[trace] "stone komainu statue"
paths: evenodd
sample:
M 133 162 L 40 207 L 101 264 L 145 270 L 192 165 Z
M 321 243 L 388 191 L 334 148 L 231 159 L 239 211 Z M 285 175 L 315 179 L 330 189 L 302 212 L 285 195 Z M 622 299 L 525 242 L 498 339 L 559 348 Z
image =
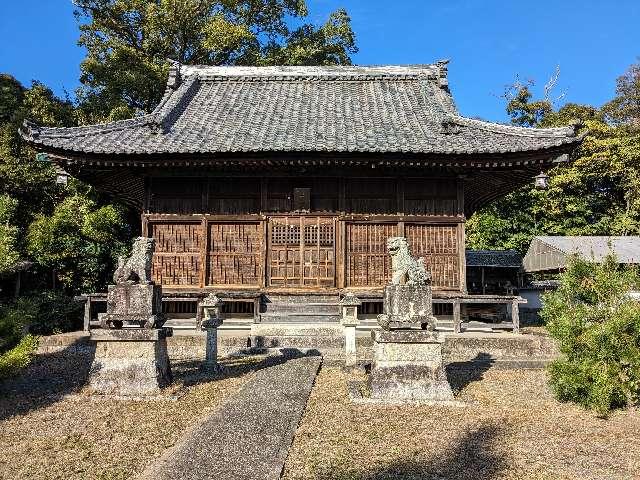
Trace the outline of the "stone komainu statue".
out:
M 118 266 L 115 271 L 113 279 L 116 284 L 127 283 L 140 284 L 147 284 L 151 282 L 151 276 L 152 258 L 154 250 L 155 240 L 151 238 L 139 237 L 134 240 L 131 255 L 127 258 L 121 256 L 118 260 Z
M 411 255 L 406 237 L 391 237 L 387 239 L 387 249 L 391 257 L 392 263 L 392 276 L 391 285 L 405 284 L 412 285 L 428 285 L 431 281 L 430 273 L 426 271 L 423 258 L 414 259 Z
M 134 240 L 131 254 L 128 258 L 120 257 L 118 261 L 118 266 L 114 273 L 114 279 L 115 285 L 109 285 L 107 295 L 107 312 L 99 315 L 101 328 L 117 328 L 137 326 L 150 329 L 161 327 L 165 319 L 162 309 L 162 287 L 153 283 L 151 277 L 152 258 L 154 251 L 154 240 L 150 238 L 139 237 Z
M 416 259 L 411 256 L 406 237 L 390 237 L 387 241 L 387 247 L 392 262 L 392 275 L 391 284 L 384 287 L 383 300 L 383 313 L 377 316 L 378 324 L 385 330 L 418 329 L 435 330 L 435 319 L 432 313 L 432 295 L 430 274 L 426 271 L 423 258 Z

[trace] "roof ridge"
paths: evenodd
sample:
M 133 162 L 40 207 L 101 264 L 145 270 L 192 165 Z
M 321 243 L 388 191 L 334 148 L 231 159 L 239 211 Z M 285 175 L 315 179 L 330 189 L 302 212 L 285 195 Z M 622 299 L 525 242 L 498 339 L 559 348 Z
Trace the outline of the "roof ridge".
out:
M 152 119 L 151 114 L 145 114 L 134 118 L 111 121 L 88 125 L 82 125 L 70 127 L 50 127 L 42 126 L 33 121 L 25 120 L 19 132 L 23 138 L 35 140 L 42 136 L 49 138 L 72 138 L 77 136 L 90 135 L 100 132 L 104 133 L 127 129 L 147 125 Z
M 167 92 L 158 106 L 153 110 L 149 124 L 153 129 L 158 129 L 164 133 L 184 109 L 196 93 L 200 83 L 200 79 L 198 75 L 190 76 L 176 88 Z
M 179 69 L 180 74 L 186 77 L 193 75 L 198 75 L 203 79 L 223 77 L 228 78 L 252 78 L 256 77 L 262 80 L 292 78 L 290 79 L 311 78 L 316 77 L 320 78 L 335 77 L 335 81 L 352 78 L 362 79 L 371 78 L 403 78 L 412 79 L 417 77 L 426 76 L 434 78 L 446 77 L 447 72 L 446 61 L 433 64 L 405 65 L 374 65 L 368 66 L 346 65 L 314 66 L 217 66 L 195 65 L 183 65 L 171 67 Z
M 463 126 L 467 126 L 500 133 L 507 133 L 513 135 L 525 137 L 565 137 L 568 135 L 574 137 L 578 137 L 577 131 L 581 124 L 575 124 L 559 127 L 549 127 L 543 128 L 527 127 L 523 127 L 511 125 L 507 125 L 478 119 L 472 119 L 458 114 L 452 116 L 451 121 Z M 585 132 L 579 136 L 584 138 Z

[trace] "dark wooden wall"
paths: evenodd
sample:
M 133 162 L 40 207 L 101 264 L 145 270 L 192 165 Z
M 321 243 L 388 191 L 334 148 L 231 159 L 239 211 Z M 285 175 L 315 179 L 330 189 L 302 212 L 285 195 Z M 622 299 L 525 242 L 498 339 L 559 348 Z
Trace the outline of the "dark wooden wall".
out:
M 464 289 L 464 225 L 462 189 L 459 180 L 451 178 L 225 177 L 158 177 L 148 179 L 143 231 L 157 239 L 153 268 L 154 279 L 167 287 L 192 289 L 205 287 L 310 289 L 341 288 L 380 288 L 389 281 L 391 260 L 386 252 L 386 239 L 390 236 L 407 236 L 413 255 L 423 257 L 432 274 L 434 288 L 456 290 Z M 293 189 L 308 189 L 308 202 L 304 211 L 294 211 L 294 205 L 300 206 Z
M 377 177 L 369 178 L 308 177 L 269 177 L 265 178 L 245 177 L 154 177 L 148 181 L 148 203 L 145 208 L 148 213 L 177 214 L 256 214 L 261 212 L 288 213 L 294 211 L 293 194 L 295 188 L 310 188 L 310 212 L 339 212 L 357 214 L 392 214 L 454 216 L 463 211 L 458 195 L 456 178 L 409 178 Z

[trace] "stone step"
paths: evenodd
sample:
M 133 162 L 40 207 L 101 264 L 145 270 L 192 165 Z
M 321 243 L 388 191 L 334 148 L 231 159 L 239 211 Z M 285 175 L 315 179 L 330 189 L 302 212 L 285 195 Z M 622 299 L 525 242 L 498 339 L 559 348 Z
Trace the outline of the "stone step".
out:
M 263 299 L 263 303 L 293 303 L 297 304 L 318 303 L 333 303 L 337 304 L 339 301 L 339 296 L 336 294 L 332 295 L 318 294 L 320 295 L 308 294 L 296 295 L 274 294 L 264 294 Z
M 311 326 L 308 322 L 304 323 L 297 323 L 281 322 L 277 323 L 255 324 L 252 329 L 251 336 L 251 346 L 259 348 L 307 348 L 316 349 L 324 353 L 326 349 L 334 349 L 339 350 L 343 348 L 344 342 L 343 328 L 339 324 L 333 323 L 319 323 Z
M 309 313 L 332 314 L 336 315 L 340 314 L 340 307 L 337 303 L 321 302 L 310 302 L 305 304 L 293 303 L 267 303 L 263 304 L 262 309 L 263 313 L 302 313 L 306 314 Z
M 341 319 L 340 314 L 311 312 L 296 312 L 294 313 L 261 313 L 259 318 L 261 323 L 307 323 L 311 324 L 320 323 L 339 323 Z

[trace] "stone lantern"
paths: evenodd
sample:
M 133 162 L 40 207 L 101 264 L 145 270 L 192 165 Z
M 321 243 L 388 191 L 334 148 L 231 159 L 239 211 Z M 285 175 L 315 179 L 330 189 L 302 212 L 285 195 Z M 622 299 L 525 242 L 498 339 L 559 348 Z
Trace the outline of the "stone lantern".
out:
M 543 172 L 542 172 L 534 177 L 535 181 L 535 188 L 540 189 L 547 189 L 548 187 L 549 180 L 549 176 L 547 175 Z
M 212 293 L 203 299 L 200 306 L 203 312 L 203 319 L 201 323 L 201 328 L 206 331 L 206 342 L 205 359 L 202 368 L 207 370 L 214 371 L 219 370 L 220 367 L 217 362 L 217 332 L 218 328 L 223 322 L 221 315 L 221 310 L 223 302 L 219 297 Z
M 359 322 L 358 319 L 358 306 L 361 305 L 361 301 L 352 293 L 348 292 L 340 302 L 342 313 L 341 323 L 344 327 L 345 341 L 345 367 L 352 368 L 357 365 L 356 334 L 356 328 Z

